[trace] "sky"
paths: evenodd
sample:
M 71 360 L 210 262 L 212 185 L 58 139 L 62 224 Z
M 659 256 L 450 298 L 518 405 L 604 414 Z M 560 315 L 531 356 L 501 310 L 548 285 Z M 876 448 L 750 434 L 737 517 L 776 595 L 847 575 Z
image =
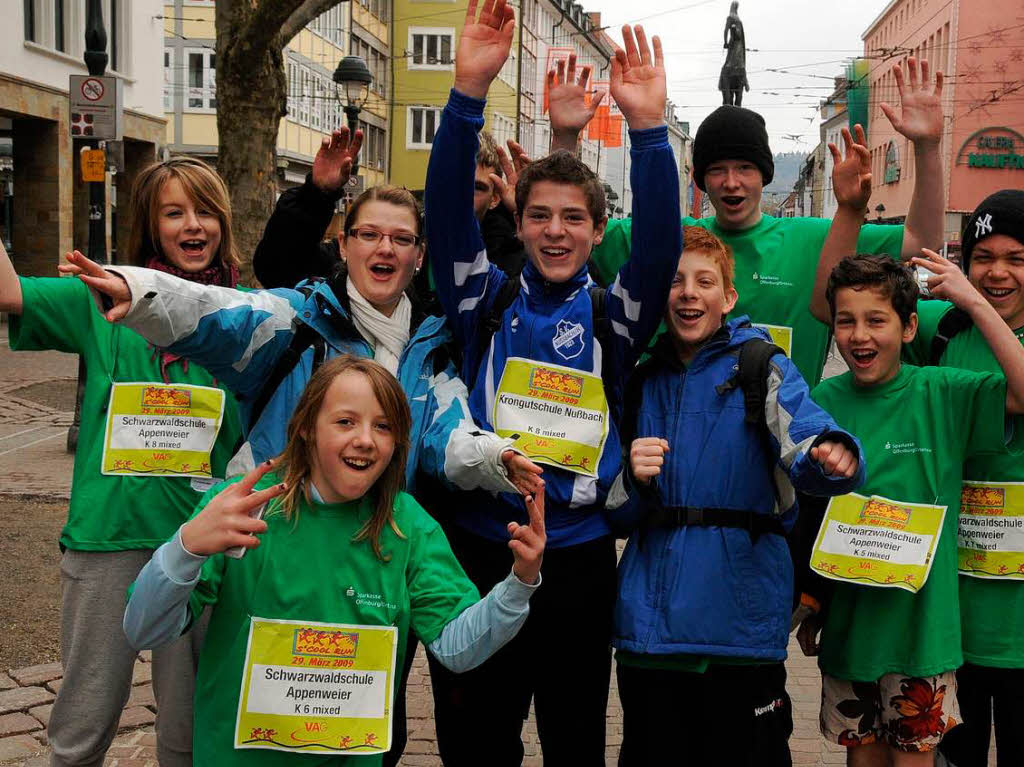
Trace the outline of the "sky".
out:
M 820 118 L 814 107 L 832 92 L 833 77 L 844 73 L 846 59 L 863 54 L 862 34 L 887 5 L 889 0 L 740 0 L 739 11 L 747 41 L 747 76 L 751 91 L 744 94 L 743 105 L 761 113 L 765 117 L 773 152 L 811 151 L 818 142 Z M 665 52 L 669 97 L 676 105 L 678 119 L 689 122 L 692 135 L 703 118 L 723 102 L 717 87 L 720 70 L 724 61 L 723 32 L 731 0 L 581 0 L 586 11 L 602 12 L 602 25 L 611 26 L 606 32 L 619 43 L 622 23 L 642 23 L 649 35 L 660 35 Z M 797 134 L 798 139 L 787 138 L 787 134 Z

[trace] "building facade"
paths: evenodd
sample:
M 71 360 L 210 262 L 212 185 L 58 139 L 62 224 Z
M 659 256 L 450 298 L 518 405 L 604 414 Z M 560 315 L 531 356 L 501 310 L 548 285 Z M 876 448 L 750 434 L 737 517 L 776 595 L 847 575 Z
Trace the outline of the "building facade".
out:
M 454 58 L 467 7 L 467 0 L 393 0 L 392 47 L 391 70 L 394 86 L 393 97 L 390 104 L 391 148 L 389 171 L 391 182 L 418 191 L 423 189 L 432 141 L 454 80 Z M 484 125 L 499 143 L 516 136 L 516 96 L 518 77 L 518 39 L 513 41 L 512 54 L 488 93 Z
M 832 94 L 820 104 L 821 123 L 820 128 L 820 138 L 824 151 L 822 161 L 822 191 L 821 216 L 830 219 L 834 217 L 838 207 L 832 184 L 833 159 L 827 145 L 834 144 L 843 153 L 842 128 L 848 127 L 849 118 L 846 105 L 847 81 L 846 77 L 836 77 L 835 88 Z
M 373 78 L 368 97 L 358 119 L 365 136 L 358 167 L 365 187 L 385 182 L 389 147 L 388 106 L 391 88 L 390 61 L 390 0 L 354 0 L 333 6 L 299 32 L 283 50 L 287 82 L 287 115 L 280 120 L 277 144 L 277 180 L 279 191 L 302 183 L 325 136 L 347 122 L 332 76 L 344 55 L 357 55 L 365 60 Z M 218 142 L 216 118 L 216 41 L 213 0 L 176 0 L 163 6 L 164 29 L 163 56 L 164 75 L 163 104 L 167 120 L 166 143 L 169 153 L 203 157 L 216 165 Z
M 882 220 L 905 220 L 914 186 L 914 146 L 893 130 L 879 108 L 880 101 L 897 106 L 899 99 L 890 64 L 900 61 L 906 73 L 906 56 L 925 58 L 947 75 L 943 98 L 945 130 L 942 142 L 943 182 L 947 202 L 944 229 L 946 242 L 958 242 L 966 217 L 986 195 L 1003 188 L 1021 188 L 1024 180 L 1024 26 L 997 0 L 892 0 L 863 34 L 865 55 L 871 57 L 868 137 L 874 181 L 871 209 Z
M 69 76 L 88 74 L 84 61 L 85 3 L 68 0 L 12 0 L 6 3 L 8 21 L 0 29 L 0 188 L 2 192 L 2 235 L 20 275 L 52 275 L 61 255 L 75 247 L 85 250 L 88 239 L 88 185 L 82 182 L 77 147 L 70 134 Z M 123 140 L 107 145 L 107 252 L 117 258 L 117 244 L 127 242 L 128 216 L 116 216 L 118 192 L 125 201 L 136 172 L 156 158 L 165 132 L 160 93 L 161 4 L 152 0 L 103 0 L 102 6 L 108 39 L 108 73 L 121 79 L 123 87 Z

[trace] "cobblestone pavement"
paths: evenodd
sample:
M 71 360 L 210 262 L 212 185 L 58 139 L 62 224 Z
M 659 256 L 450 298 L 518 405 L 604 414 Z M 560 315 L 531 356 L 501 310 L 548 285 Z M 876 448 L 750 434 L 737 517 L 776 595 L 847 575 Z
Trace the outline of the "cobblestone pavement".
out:
M 56 352 L 11 353 L 6 344 L 6 327 L 0 326 L 0 493 L 56 498 L 68 497 L 73 457 L 65 452 L 65 437 L 72 413 L 19 396 L 16 391 L 47 381 L 65 382 L 76 378 L 77 357 Z M 0 763 L 42 767 L 48 764 L 44 728 L 62 675 L 59 663 L 0 672 Z M 826 744 L 818 733 L 817 718 L 820 697 L 820 675 L 813 660 L 804 657 L 793 639 L 787 664 L 788 688 L 793 701 L 794 733 L 790 742 L 794 765 L 807 766 L 844 765 L 844 749 Z M 106 758 L 106 767 L 156 767 L 154 722 L 155 708 L 148 666 L 148 655 L 143 652 L 138 660 L 132 693 L 121 720 L 121 730 Z M 427 664 L 421 647 L 410 677 L 408 691 L 409 740 L 401 765 L 412 767 L 439 766 L 433 722 L 433 708 Z M 607 764 L 614 765 L 621 740 L 621 711 L 614 685 L 614 675 L 608 711 Z M 542 765 L 536 728 L 532 715 L 524 730 L 527 766 Z

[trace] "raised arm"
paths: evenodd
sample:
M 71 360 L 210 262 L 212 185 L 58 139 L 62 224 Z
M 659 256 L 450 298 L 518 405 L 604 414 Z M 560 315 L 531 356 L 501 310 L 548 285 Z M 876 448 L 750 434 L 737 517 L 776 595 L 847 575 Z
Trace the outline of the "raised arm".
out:
M 22 314 L 22 292 L 18 276 L 1 240 L 0 242 L 0 311 L 15 314 Z
M 337 264 L 338 252 L 335 243 L 323 243 L 323 236 L 333 216 L 336 204 L 344 192 L 344 187 L 350 176 L 352 165 L 362 143 L 362 131 L 357 131 L 350 142 L 348 127 L 343 127 L 324 139 L 314 161 L 312 172 L 301 186 L 286 190 L 279 198 L 253 256 L 253 266 L 256 277 L 265 288 L 291 288 L 303 280 L 319 276 L 329 276 Z
M 841 130 L 846 154 L 844 159 L 834 143 L 828 144 L 833 160 L 832 184 L 838 207 L 820 253 L 809 309 L 814 317 L 827 325 L 831 325 L 831 316 L 825 294 L 829 277 L 837 264 L 845 257 L 856 253 L 858 238 L 870 197 L 872 180 L 870 157 L 863 128 L 859 124 L 854 126 L 856 142 L 847 127 Z
M 501 270 L 490 264 L 473 210 L 473 195 L 478 133 L 483 126 L 483 109 L 488 88 L 507 59 L 514 29 L 513 12 L 504 0 L 485 0 L 477 19 L 477 0 L 470 0 L 456 55 L 456 81 L 432 145 L 425 187 L 426 236 L 430 251 L 429 261 L 438 295 L 457 341 L 465 347 L 474 338 L 479 318 L 486 309 L 488 296 L 506 279 Z
M 293 334 L 293 322 L 304 299 L 301 293 L 294 291 L 244 291 L 189 282 L 166 273 L 138 267 L 119 267 L 107 270 L 77 252 L 68 255 L 68 264 L 60 267 L 61 272 L 75 275 L 108 301 L 103 315 L 111 322 L 119 321 L 155 345 L 192 360 L 206 369 L 235 393 L 244 396 L 260 390 L 267 376 L 287 349 Z
M 625 25 L 622 31 L 625 47 L 617 50 L 611 69 L 611 93 L 629 124 L 631 143 L 631 185 L 633 190 L 632 255 L 622 267 L 608 292 L 607 311 L 613 330 L 612 337 L 622 355 L 622 373 L 627 374 L 646 347 L 661 321 L 671 283 L 682 249 L 678 172 L 668 140 L 664 117 L 666 86 L 664 62 L 661 41 L 656 35 L 653 39 L 653 55 L 642 26 L 637 25 L 634 30 Z
M 944 204 L 944 186 L 940 147 L 944 128 L 941 97 L 944 77 L 942 72 L 936 72 L 934 89 L 929 81 L 929 64 L 926 60 L 918 61 L 912 57 L 907 60 L 909 75 L 909 86 L 905 83 L 902 69 L 899 64 L 893 66 L 892 71 L 900 96 L 900 115 L 886 102 L 879 105 L 895 130 L 911 141 L 914 147 L 915 169 L 914 190 L 904 229 L 902 257 L 905 261 L 919 255 L 922 248 L 938 248 L 943 240 Z
M 1010 414 L 1024 414 L 1024 348 L 1009 325 L 1001 318 L 995 309 L 976 289 L 957 265 L 933 251 L 924 248 L 924 257 L 919 256 L 912 258 L 912 264 L 926 269 L 934 273 L 928 279 L 928 287 L 933 297 L 949 301 L 969 314 L 975 325 L 988 343 L 1004 374 L 1007 386 L 1006 411 Z

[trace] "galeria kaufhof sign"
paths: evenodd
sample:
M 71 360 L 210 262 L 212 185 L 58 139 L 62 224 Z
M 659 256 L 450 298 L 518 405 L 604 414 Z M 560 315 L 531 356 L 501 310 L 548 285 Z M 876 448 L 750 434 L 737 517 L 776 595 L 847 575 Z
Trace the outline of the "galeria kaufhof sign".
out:
M 956 160 L 957 165 L 966 164 L 969 168 L 1024 169 L 1024 136 L 1014 130 L 1003 127 L 992 127 L 978 130 L 968 138 L 961 147 Z

